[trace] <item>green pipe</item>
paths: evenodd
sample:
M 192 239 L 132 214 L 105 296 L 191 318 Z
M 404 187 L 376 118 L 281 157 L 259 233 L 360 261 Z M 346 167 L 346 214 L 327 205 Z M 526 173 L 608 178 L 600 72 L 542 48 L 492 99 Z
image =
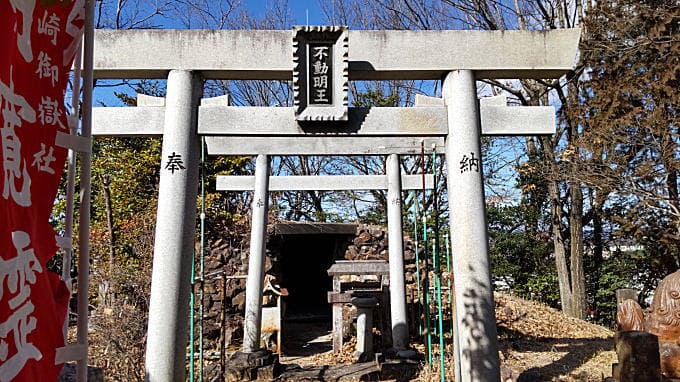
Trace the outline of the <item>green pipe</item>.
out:
M 433 228 L 432 249 L 431 253 L 432 255 L 433 277 L 434 286 L 433 291 L 433 305 L 434 303 L 435 295 L 437 295 L 437 281 L 439 273 L 439 268 L 437 259 L 438 253 L 438 219 L 437 185 L 436 166 L 436 153 L 434 145 L 432 148 L 431 163 L 431 169 L 433 176 L 433 188 L 432 193 L 434 214 L 433 215 Z M 435 336 L 441 335 L 438 329 L 438 325 L 434 325 L 433 332 Z
M 439 264 L 434 264 L 435 272 L 435 281 L 437 297 L 438 321 L 438 331 L 439 347 L 440 365 L 441 381 L 444 382 L 445 380 L 445 349 L 444 344 L 443 321 L 443 315 L 441 285 L 441 278 L 437 268 Z M 437 246 L 435 242 L 437 238 L 433 238 L 433 247 L 436 249 L 433 249 L 434 256 L 435 262 L 438 255 L 436 248 Z
M 433 190 L 434 218 L 433 257 L 433 264 L 437 298 L 438 320 L 439 353 L 440 357 L 440 367 L 441 381 L 445 382 L 445 352 L 443 326 L 443 317 L 441 285 L 441 276 L 440 261 L 438 261 L 439 251 L 439 226 L 438 216 L 439 212 L 437 188 L 437 171 L 436 150 L 433 145 L 432 154 Z
M 200 278 L 201 282 L 200 297 L 199 336 L 199 345 L 200 349 L 199 358 L 199 381 L 203 382 L 203 368 L 204 364 L 203 343 L 203 332 L 204 328 L 203 324 L 204 306 L 204 283 L 205 281 L 204 264 L 205 227 L 205 138 L 202 136 L 201 153 L 201 203 L 200 226 Z
M 451 276 L 450 278 L 451 272 L 451 254 L 450 249 L 449 234 L 445 235 L 446 259 L 446 269 L 448 277 L 447 276 L 448 298 L 448 302 L 449 306 L 453 307 L 452 293 Z M 455 317 L 453 317 L 453 310 L 451 310 L 450 319 L 451 320 L 450 329 L 451 338 L 453 338 L 454 332 L 454 323 Z
M 425 162 L 424 143 L 421 139 L 421 166 L 422 180 L 423 202 L 422 218 L 423 234 L 423 246 L 425 262 L 425 278 L 423 287 L 424 297 L 424 304 L 427 340 L 427 361 L 428 365 L 432 365 L 432 338 L 430 317 L 429 292 L 429 268 L 427 250 L 427 231 L 426 208 L 426 195 L 425 172 Z
M 190 335 L 189 344 L 190 350 L 189 357 L 190 361 L 189 366 L 189 381 L 194 382 L 194 320 L 195 298 L 194 294 L 195 290 L 194 288 L 195 278 L 195 252 L 193 257 L 192 255 L 191 278 L 191 288 L 192 288 L 190 296 Z
M 425 265 L 425 277 L 423 289 L 424 291 L 424 301 L 425 317 L 427 337 L 427 347 L 428 365 L 432 365 L 432 335 L 431 328 L 430 309 L 429 286 L 429 268 L 427 252 L 427 227 L 426 216 L 423 214 L 422 220 L 423 224 L 423 242 L 424 256 L 426 260 Z
M 414 195 L 413 199 L 414 209 L 413 213 L 414 229 L 414 237 L 415 257 L 416 263 L 417 295 L 419 300 L 421 299 L 420 276 L 420 269 L 418 247 L 418 203 L 417 192 L 414 191 L 413 195 Z M 420 319 L 420 310 L 418 310 L 418 327 L 419 335 L 422 339 L 423 330 L 422 326 L 422 322 Z
M 439 297 L 439 294 L 437 288 L 440 271 L 437 257 L 439 253 L 438 240 L 438 236 L 439 232 L 438 227 L 438 205 L 436 163 L 436 153 L 434 145 L 432 148 L 431 163 L 431 168 L 433 176 L 433 188 L 432 192 L 434 213 L 433 216 L 433 229 L 432 248 L 431 255 L 432 253 L 433 276 L 435 286 L 434 291 Z M 439 326 L 435 325 L 433 333 L 440 336 L 441 332 L 437 330 Z M 440 312 L 442 311 L 438 310 L 438 316 L 441 317 Z

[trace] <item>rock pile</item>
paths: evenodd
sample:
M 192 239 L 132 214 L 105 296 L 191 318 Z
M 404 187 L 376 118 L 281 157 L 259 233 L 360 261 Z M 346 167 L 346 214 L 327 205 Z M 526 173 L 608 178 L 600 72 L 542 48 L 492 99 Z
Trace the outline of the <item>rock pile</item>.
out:
M 224 239 L 219 239 L 207 245 L 204 261 L 204 279 L 202 283 L 200 277 L 200 264 L 196 263 L 196 281 L 194 285 L 196 300 L 195 306 L 196 320 L 200 315 L 200 292 L 203 287 L 203 330 L 204 352 L 209 353 L 221 353 L 230 346 L 240 344 L 243 336 L 243 320 L 245 309 L 245 302 L 246 276 L 248 272 L 249 240 L 248 230 L 242 229 L 240 233 Z M 264 268 L 266 273 L 274 272 L 274 260 L 280 248 L 280 241 L 270 229 Z
M 231 346 L 239 346 L 243 335 L 243 319 L 245 307 L 245 293 L 246 281 L 245 276 L 248 272 L 249 239 L 248 230 L 244 230 L 239 234 L 207 244 L 204 262 L 204 279 L 202 284 L 200 278 L 200 265 L 196 265 L 196 282 L 193 287 L 196 294 L 196 320 L 199 316 L 200 291 L 203 287 L 203 331 L 204 353 L 220 354 Z M 358 225 L 355 237 L 349 240 L 344 256 L 346 260 L 388 260 L 389 245 L 386 227 L 371 225 Z M 415 243 L 408 237 L 404 238 L 404 258 L 407 288 L 407 299 L 410 304 L 415 297 L 416 284 Z M 275 235 L 272 228 L 268 229 L 267 254 L 265 261 L 265 273 L 277 274 L 279 267 L 279 261 L 282 243 L 281 236 Z M 421 247 L 419 250 L 421 258 L 423 252 Z M 421 269 L 425 263 L 421 259 Z
M 362 225 L 358 226 L 356 235 L 348 246 L 344 256 L 346 260 L 389 260 L 389 248 L 388 235 L 385 227 L 373 225 Z M 416 246 L 414 241 L 409 237 L 405 235 L 403 247 L 404 253 L 405 280 L 407 284 L 407 298 L 410 303 L 415 296 L 416 282 L 417 279 L 416 274 L 417 269 L 416 262 Z M 423 247 L 419 245 L 418 252 L 420 261 L 421 273 L 421 278 L 425 274 L 422 270 L 426 262 L 423 259 Z

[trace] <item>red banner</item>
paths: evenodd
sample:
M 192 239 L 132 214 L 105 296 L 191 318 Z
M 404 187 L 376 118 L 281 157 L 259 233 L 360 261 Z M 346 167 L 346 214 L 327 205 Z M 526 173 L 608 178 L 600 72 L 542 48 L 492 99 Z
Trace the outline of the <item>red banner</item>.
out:
M 55 365 L 55 349 L 64 345 L 63 328 L 69 296 L 66 287 L 57 275 L 47 270 L 47 263 L 56 253 L 55 231 L 50 224 L 50 216 L 65 162 L 66 150 L 54 144 L 57 131 L 68 132 L 64 96 L 70 68 L 84 28 L 84 0 L 0 0 L 0 106 L 2 169 L 0 183 L 0 381 L 55 381 L 62 365 Z

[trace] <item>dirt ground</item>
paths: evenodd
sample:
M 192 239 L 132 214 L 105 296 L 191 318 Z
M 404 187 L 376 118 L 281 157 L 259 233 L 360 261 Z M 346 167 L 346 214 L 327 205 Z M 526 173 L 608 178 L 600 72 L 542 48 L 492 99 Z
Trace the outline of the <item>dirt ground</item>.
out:
M 286 337 L 282 340 L 286 346 L 282 350 L 282 355 L 280 362 L 286 364 L 292 363 L 300 365 L 301 367 L 314 366 L 318 366 L 324 364 L 333 364 L 344 363 L 339 358 L 333 357 L 332 348 L 332 337 L 330 323 L 319 321 L 313 322 L 299 322 L 287 323 L 285 329 Z
M 561 312 L 538 303 L 498 292 L 495 296 L 496 304 L 496 314 L 499 337 L 499 355 L 502 366 L 503 382 L 510 381 L 530 382 L 537 381 L 601 381 L 606 377 L 611 375 L 611 365 L 616 362 L 616 355 L 613 349 L 613 332 L 603 327 L 565 316 Z M 330 324 L 322 322 L 289 323 L 286 329 L 290 335 L 283 342 L 289 346 L 283 349 L 282 363 L 310 367 L 326 365 L 351 364 L 354 341 L 351 340 L 345 344 L 343 353 L 337 354 L 332 353 Z M 421 381 L 440 381 L 438 363 L 434 361 L 432 369 L 424 366 L 416 380 Z M 449 357 L 446 362 L 447 380 L 454 380 L 452 369 L 453 360 Z M 414 347 L 421 352 L 425 350 L 422 344 L 415 343 Z M 438 354 L 434 354 L 434 360 L 438 359 Z M 451 353 L 449 345 L 447 354 Z

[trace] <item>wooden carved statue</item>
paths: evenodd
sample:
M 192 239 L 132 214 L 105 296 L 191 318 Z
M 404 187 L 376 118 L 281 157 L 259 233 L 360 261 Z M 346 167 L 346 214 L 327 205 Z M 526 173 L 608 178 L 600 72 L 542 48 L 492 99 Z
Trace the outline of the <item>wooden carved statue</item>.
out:
M 680 338 L 680 271 L 676 271 L 663 279 L 658 286 L 654 295 L 646 325 L 647 331 L 658 336 L 660 342 L 677 342 Z
M 636 330 L 644 330 L 657 336 L 659 341 L 659 351 L 661 359 L 661 370 L 663 375 L 668 378 L 680 378 L 680 269 L 664 278 L 659 284 L 654 295 L 648 315 L 644 319 L 642 310 L 636 301 L 631 299 L 625 300 L 618 306 L 617 317 L 619 331 Z
M 629 299 L 623 301 L 618 308 L 617 315 L 618 331 L 624 331 L 635 330 L 640 331 L 644 331 L 644 314 L 639 304 L 635 300 Z

